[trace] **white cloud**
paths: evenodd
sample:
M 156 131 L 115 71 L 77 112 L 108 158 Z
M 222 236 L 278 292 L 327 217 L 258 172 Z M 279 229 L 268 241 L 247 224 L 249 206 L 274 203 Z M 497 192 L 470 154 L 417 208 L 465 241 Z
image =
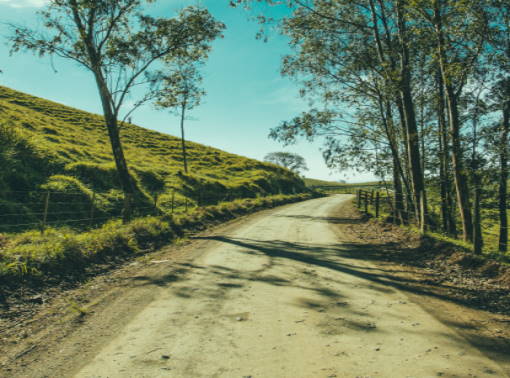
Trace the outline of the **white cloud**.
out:
M 37 7 L 41 7 L 45 5 L 50 1 L 48 0 L 0 0 L 0 5 L 6 5 L 15 8 Z
M 284 106 L 293 111 L 297 111 L 299 112 L 305 110 L 307 107 L 307 103 L 304 99 L 299 96 L 299 92 L 297 87 L 292 85 L 287 85 L 283 84 L 285 85 L 278 88 L 273 89 L 270 93 L 270 95 L 265 98 L 263 98 L 258 102 L 262 105 L 277 105 Z

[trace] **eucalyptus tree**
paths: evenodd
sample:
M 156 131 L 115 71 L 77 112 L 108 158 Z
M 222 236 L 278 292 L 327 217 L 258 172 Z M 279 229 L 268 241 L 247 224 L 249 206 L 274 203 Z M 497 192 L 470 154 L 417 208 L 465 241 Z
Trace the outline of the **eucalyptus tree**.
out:
M 295 153 L 285 152 L 273 152 L 268 154 L 264 157 L 264 161 L 268 162 L 284 167 L 297 174 L 299 174 L 303 171 L 307 171 L 308 169 L 305 159 L 300 155 Z
M 408 5 L 409 11 L 413 16 L 425 21 L 429 32 L 435 39 L 435 55 L 439 66 L 447 107 L 449 123 L 449 131 L 451 136 L 452 160 L 458 204 L 462 225 L 464 241 L 473 241 L 473 226 L 468 184 L 461 140 L 461 133 L 462 123 L 460 115 L 459 100 L 467 83 L 476 66 L 485 46 L 487 32 L 486 1 L 470 0 L 457 1 L 453 0 L 411 0 Z
M 179 12 L 175 17 L 167 18 L 153 17 L 147 14 L 145 7 L 155 0 L 50 0 L 49 4 L 40 12 L 45 31 L 37 31 L 27 27 L 13 25 L 13 32 L 10 38 L 13 52 L 24 50 L 32 51 L 40 56 L 54 55 L 74 61 L 91 72 L 97 87 L 117 171 L 125 199 L 123 215 L 125 221 L 129 219 L 132 213 L 132 204 L 136 191 L 125 157 L 119 131 L 119 116 L 134 88 L 146 85 L 151 75 L 146 75 L 162 60 L 170 56 L 188 57 L 199 51 L 209 51 L 211 42 L 220 35 L 224 25 L 216 21 L 207 10 L 197 7 L 188 7 Z M 144 95 L 139 105 L 151 97 Z
M 159 87 L 156 91 L 156 107 L 160 109 L 167 109 L 178 114 L 180 118 L 181 144 L 184 172 L 188 174 L 188 168 L 185 137 L 185 123 L 187 112 L 200 105 L 202 97 L 206 94 L 200 85 L 202 81 L 202 77 L 199 70 L 199 65 L 197 60 L 186 61 L 181 59 L 175 62 L 171 61 L 167 62 L 166 69 L 160 72 L 158 76 L 158 83 Z
M 321 101 L 327 112 L 336 114 L 326 123 L 323 114 L 315 109 L 307 115 L 293 121 L 318 120 L 313 128 L 308 128 L 304 133 L 328 136 L 327 157 L 332 161 L 346 163 L 346 159 L 335 157 L 331 152 L 350 152 L 353 163 L 359 159 L 368 160 L 376 154 L 366 153 L 368 149 L 374 152 L 383 145 L 374 139 L 384 139 L 384 145 L 391 148 L 394 170 L 407 184 L 411 206 L 421 228 L 425 230 L 427 219 L 426 197 L 418 128 L 413 93 L 413 36 L 409 29 L 407 10 L 403 1 L 364 0 L 355 2 L 343 0 L 333 2 L 324 0 L 296 0 L 287 2 L 294 12 L 282 20 L 281 31 L 290 37 L 290 44 L 295 52 L 284 58 L 282 74 L 301 80 L 303 94 L 316 101 Z M 279 135 L 286 139 L 298 129 L 295 122 L 286 122 L 272 132 L 272 136 Z M 371 108 L 382 105 L 385 122 L 380 117 L 364 117 L 372 112 Z M 357 110 L 350 115 L 346 108 Z M 401 151 L 401 141 L 406 147 Z M 331 135 L 333 126 L 336 131 Z
M 492 91 L 492 95 L 495 101 L 495 107 L 500 113 L 501 117 L 496 132 L 498 136 L 494 142 L 497 147 L 499 164 L 498 193 L 499 225 L 500 226 L 498 247 L 499 251 L 505 253 L 508 249 L 508 234 L 507 197 L 509 172 L 508 172 L 510 119 L 510 0 L 490 0 L 491 9 L 489 16 L 492 29 L 490 41 L 491 50 L 494 55 L 493 67 L 496 77 Z
M 485 124 L 484 119 L 489 112 L 489 108 L 483 97 L 484 94 L 487 90 L 484 85 L 483 78 L 484 71 L 479 77 L 473 90 L 467 92 L 464 101 L 467 102 L 465 118 L 471 123 L 471 131 L 469 135 L 469 140 L 471 143 L 471 151 L 469 160 L 470 174 L 473 190 L 473 245 L 475 254 L 481 254 L 483 246 L 482 224 L 481 213 L 481 204 L 483 188 L 482 187 L 483 169 L 485 165 L 483 155 L 480 151 L 481 143 Z

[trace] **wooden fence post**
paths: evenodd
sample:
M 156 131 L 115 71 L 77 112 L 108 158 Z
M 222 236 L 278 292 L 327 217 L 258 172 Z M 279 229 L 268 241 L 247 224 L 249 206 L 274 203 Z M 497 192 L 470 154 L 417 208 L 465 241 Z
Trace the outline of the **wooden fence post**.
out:
M 44 204 L 44 208 L 42 224 L 42 228 L 41 232 L 44 233 L 45 229 L 46 229 L 48 212 L 50 199 L 50 193 L 49 190 L 46 194 Z
M 361 207 L 361 190 L 358 189 L 356 192 L 357 198 L 357 208 L 360 209 Z
M 375 200 L 375 217 L 378 218 L 379 218 L 379 214 L 380 210 L 379 205 L 380 207 L 380 194 L 377 190 Z
M 365 192 L 364 195 L 364 210 L 365 214 L 368 214 L 368 203 L 369 199 L 368 195 L 369 196 L 368 192 Z

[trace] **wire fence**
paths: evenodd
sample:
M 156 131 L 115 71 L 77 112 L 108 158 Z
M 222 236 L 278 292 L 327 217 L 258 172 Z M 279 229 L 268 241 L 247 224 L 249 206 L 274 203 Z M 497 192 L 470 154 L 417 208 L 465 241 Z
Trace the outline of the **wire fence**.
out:
M 36 229 L 43 231 L 50 227 L 93 228 L 110 220 L 121 219 L 124 205 L 123 195 L 114 199 L 105 197 L 104 193 L 95 193 L 56 191 L 2 191 L 0 195 L 0 233 L 13 233 Z M 243 198 L 250 198 L 250 196 L 243 196 L 228 192 L 211 194 L 200 189 L 183 195 L 178 189 L 171 192 L 161 195 L 154 194 L 152 199 L 144 197 L 136 201 L 132 207 L 134 217 L 169 215 L 187 213 L 195 209 Z M 273 195 L 277 193 L 269 193 L 266 195 Z
M 368 191 L 362 189 L 358 189 L 355 191 L 356 197 L 356 205 L 364 214 L 374 216 L 375 218 L 379 218 L 383 216 L 388 217 L 395 223 L 404 223 L 408 224 L 415 223 L 416 219 L 416 211 L 412 205 L 412 203 L 404 197 L 397 200 L 390 190 L 383 191 L 373 190 Z

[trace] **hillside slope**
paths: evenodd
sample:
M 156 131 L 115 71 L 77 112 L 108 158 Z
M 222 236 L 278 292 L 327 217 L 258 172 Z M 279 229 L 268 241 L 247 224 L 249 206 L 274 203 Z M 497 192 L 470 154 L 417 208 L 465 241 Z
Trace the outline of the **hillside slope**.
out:
M 0 167 L 0 213 L 0 231 L 10 231 L 1 228 L 21 224 L 35 224 L 40 221 L 49 191 L 51 196 L 47 221 L 55 223 L 72 219 L 88 218 L 92 212 L 97 220 L 119 215 L 122 207 L 122 196 L 111 154 L 110 146 L 102 117 L 0 86 Z M 130 124 L 124 124 L 121 131 L 127 160 L 139 191 L 138 203 L 138 214 L 154 211 L 154 202 L 163 211 L 189 203 L 213 204 L 226 199 L 247 198 L 271 194 L 300 192 L 304 190 L 304 184 L 301 179 L 285 169 L 195 143 L 188 142 L 188 160 L 191 174 L 185 176 L 181 171 L 180 140 L 175 137 Z

